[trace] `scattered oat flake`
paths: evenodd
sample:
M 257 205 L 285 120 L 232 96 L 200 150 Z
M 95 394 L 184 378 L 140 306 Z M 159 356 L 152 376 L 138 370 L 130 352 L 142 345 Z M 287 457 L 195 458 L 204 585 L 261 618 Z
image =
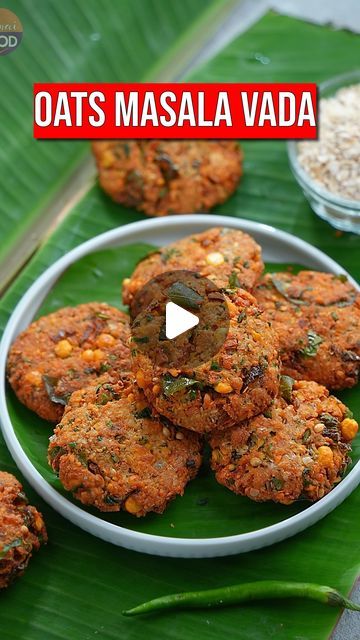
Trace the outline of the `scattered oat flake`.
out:
M 334 96 L 320 100 L 319 140 L 315 141 L 304 141 L 298 144 L 298 161 L 305 171 L 323 188 L 338 196 L 352 200 L 360 201 L 360 132 L 359 125 L 360 83 L 339 89 Z

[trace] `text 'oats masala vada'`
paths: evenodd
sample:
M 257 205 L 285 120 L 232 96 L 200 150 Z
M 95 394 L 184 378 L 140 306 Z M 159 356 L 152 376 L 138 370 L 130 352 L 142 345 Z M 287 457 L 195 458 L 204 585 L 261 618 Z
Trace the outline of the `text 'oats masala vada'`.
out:
M 47 535 L 45 526 L 42 516 L 33 506 L 29 506 L 21 485 L 13 475 L 0 471 L 0 589 L 7 587 L 10 583 L 24 572 L 32 555 L 32 551 L 37 551 L 42 543 L 47 541 Z
M 313 380 L 331 389 L 340 389 L 353 386 L 358 382 L 360 369 L 360 293 L 342 276 L 311 271 L 302 271 L 296 275 L 289 273 L 279 273 L 267 274 L 260 283 L 255 294 L 259 304 L 264 308 L 264 316 L 272 325 L 279 337 L 280 351 L 284 373 L 298 379 Z
M 92 142 L 92 147 L 99 174 L 99 181 L 103 190 L 115 201 L 129 207 L 133 207 L 151 216 L 162 216 L 170 214 L 183 214 L 207 211 L 214 206 L 225 201 L 235 190 L 242 174 L 242 152 L 238 143 L 234 141 L 186 140 L 105 140 Z
M 216 286 L 226 288 L 234 285 L 250 291 L 254 288 L 262 274 L 264 266 L 261 255 L 261 248 L 248 234 L 236 229 L 224 228 L 213 228 L 204 232 L 188 236 L 152 253 L 140 262 L 135 269 L 131 277 L 123 280 L 123 303 L 129 305 L 133 317 L 141 310 L 141 304 L 135 298 L 147 283 L 160 274 L 167 272 L 179 270 L 187 270 L 198 273 L 212 281 Z
M 350 443 L 357 433 L 358 425 L 342 402 L 329 394 L 326 388 L 314 382 L 296 381 L 286 376 L 281 381 L 281 393 L 264 413 L 230 430 L 213 434 L 210 439 L 212 451 L 211 464 L 219 483 L 224 485 L 232 491 L 260 502 L 270 500 L 288 505 L 301 497 L 315 502 L 329 492 L 343 478 L 349 459 Z
M 262 320 L 261 312 L 253 296 L 247 291 L 240 289 L 229 290 L 224 294 L 229 316 L 229 325 L 221 347 L 212 359 L 194 366 L 188 366 L 193 356 L 193 345 L 195 341 L 200 344 L 213 340 L 218 330 L 223 332 L 223 326 L 215 327 L 214 322 L 208 326 L 200 324 L 176 338 L 178 342 L 171 361 L 171 343 L 156 338 L 160 336 L 163 319 L 161 305 L 157 305 L 156 301 L 137 316 L 135 323 L 142 327 L 151 346 L 149 351 L 136 344 L 132 350 L 132 363 L 137 383 L 143 390 L 151 405 L 175 424 L 202 433 L 226 428 L 262 412 L 277 394 L 279 381 L 279 365 L 276 336 L 267 322 Z M 155 338 L 152 343 L 152 332 Z
M 63 308 L 49 315 L 39 318 L 17 337 L 9 353 L 7 373 L 10 384 L 21 402 L 41 417 L 52 422 L 58 422 L 61 418 L 66 404 L 72 392 L 89 384 L 107 371 L 129 371 L 129 343 L 130 334 L 128 316 L 119 310 L 104 303 L 89 303 L 73 307 Z
M 142 393 L 134 387 L 131 393 L 129 387 L 120 399 L 109 400 L 106 404 L 82 404 L 81 391 L 74 393 L 61 421 L 50 440 L 48 455 L 49 462 L 66 490 L 71 491 L 76 498 L 86 505 L 97 507 L 100 511 L 118 511 L 122 509 L 136 516 L 143 516 L 150 512 L 162 513 L 170 500 L 183 493 L 186 485 L 196 474 L 201 463 L 201 440 L 196 434 L 177 428 L 155 414 L 148 405 Z

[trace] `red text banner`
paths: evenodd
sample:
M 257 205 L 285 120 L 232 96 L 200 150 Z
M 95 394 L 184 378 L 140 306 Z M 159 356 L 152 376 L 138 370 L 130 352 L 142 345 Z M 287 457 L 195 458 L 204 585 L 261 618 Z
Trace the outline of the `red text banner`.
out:
M 280 139 L 312 139 L 317 137 L 317 88 L 315 83 L 131 83 L 124 84 L 96 83 L 36 83 L 34 87 L 34 137 L 38 139 L 167 138 Z

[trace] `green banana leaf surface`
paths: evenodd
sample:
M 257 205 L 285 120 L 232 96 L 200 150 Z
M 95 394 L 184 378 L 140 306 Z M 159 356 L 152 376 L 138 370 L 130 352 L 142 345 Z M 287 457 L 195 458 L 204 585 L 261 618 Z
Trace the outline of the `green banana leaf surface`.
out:
M 1 635 L 7 639 L 82 639 L 93 638 L 136 640 L 144 637 L 176 640 L 230 638 L 256 640 L 275 638 L 282 640 L 323 640 L 328 637 L 339 613 L 315 603 L 287 601 L 285 605 L 270 601 L 222 610 L 195 611 L 134 619 L 124 619 L 120 611 L 143 601 L 166 593 L 206 588 L 266 578 L 320 582 L 348 592 L 359 572 L 360 544 L 359 526 L 360 492 L 356 491 L 329 516 L 297 536 L 272 547 L 236 557 L 195 560 L 159 558 L 128 551 L 100 541 L 70 524 L 51 509 L 24 483 L 31 500 L 41 508 L 48 524 L 49 544 L 36 555 L 24 577 L 0 596 Z M 319 81 L 354 68 L 358 52 L 358 39 L 350 33 L 315 26 L 273 14 L 269 14 L 191 76 L 192 80 L 217 81 Z M 319 247 L 337 261 L 356 278 L 360 277 L 357 236 L 349 234 L 340 235 L 314 215 L 290 173 L 285 143 L 259 141 L 244 143 L 245 158 L 244 177 L 235 195 L 215 212 L 268 223 L 291 232 Z M 184 496 L 172 504 L 162 523 L 158 515 L 134 523 L 125 517 L 125 525 L 156 533 L 170 522 L 183 500 L 184 520 L 169 528 L 168 535 L 223 535 L 241 530 L 249 517 L 254 518 L 253 527 L 261 526 L 275 518 L 281 519 L 298 506 L 287 508 L 253 504 L 214 486 L 211 476 L 205 473 L 192 483 Z M 3 327 L 13 307 L 27 288 L 47 266 L 77 244 L 106 230 L 144 217 L 138 213 L 113 204 L 95 185 L 71 212 L 37 253 L 2 300 L 0 320 Z M 84 277 L 94 269 L 106 275 L 103 292 L 111 302 L 119 304 L 113 289 L 145 248 L 138 246 L 126 251 L 116 279 L 115 260 L 109 255 L 94 256 L 72 267 L 46 301 L 48 311 L 60 304 L 79 301 Z M 29 455 L 41 450 L 47 426 L 34 418 L 9 395 L 9 402 L 14 421 Z M 341 395 L 356 414 L 360 415 L 359 390 L 350 390 Z M 0 466 L 14 472 L 15 467 L 2 441 L 0 445 Z M 39 463 L 50 481 L 55 482 L 39 455 Z M 360 454 L 356 444 L 354 458 Z M 336 49 L 337 56 L 328 55 Z
M 299 501 L 288 507 L 271 503 L 259 504 L 235 495 L 216 482 L 208 464 L 208 452 L 205 451 L 203 466 L 197 478 L 189 484 L 183 497 L 173 501 L 161 516 L 150 514 L 144 518 L 136 518 L 124 512 L 103 514 L 92 508 L 86 510 L 101 518 L 129 529 L 162 536 L 195 538 L 216 537 L 248 532 L 280 522 L 308 507 L 310 503 L 306 501 Z M 109 250 L 99 251 L 83 258 L 70 267 L 57 282 L 39 310 L 38 316 L 50 313 L 65 306 L 94 301 L 104 301 L 117 307 L 121 306 L 119 299 L 119 284 L 123 278 L 130 276 L 137 262 L 148 254 L 155 247 L 137 244 Z M 9 389 L 8 402 L 11 419 L 22 447 L 41 475 L 58 491 L 76 504 L 69 493 L 63 489 L 60 482 L 47 463 L 48 438 L 52 435 L 53 426 L 42 420 L 24 407 Z M 285 270 L 289 265 L 269 265 L 270 269 Z M 358 460 L 358 453 L 356 447 L 353 452 L 353 462 Z
M 32 136 L 32 94 L 34 82 L 135 82 L 147 79 L 155 80 L 157 73 L 175 57 L 181 57 L 181 42 L 186 40 L 190 29 L 196 30 L 197 25 L 210 20 L 212 12 L 220 12 L 223 2 L 202 0 L 145 0 L 66 0 L 12 0 L 11 9 L 21 20 L 24 31 L 23 40 L 15 55 L 2 56 L 0 73 L 2 90 L 0 96 L 1 145 L 0 150 L 1 180 L 0 221 L 0 237 L 7 240 L 0 245 L 0 289 L 3 277 L 2 273 L 19 242 L 22 241 L 22 253 L 28 257 L 35 246 L 45 217 L 50 214 L 47 209 L 61 194 L 61 189 L 74 175 L 88 152 L 88 142 L 50 141 L 40 145 Z

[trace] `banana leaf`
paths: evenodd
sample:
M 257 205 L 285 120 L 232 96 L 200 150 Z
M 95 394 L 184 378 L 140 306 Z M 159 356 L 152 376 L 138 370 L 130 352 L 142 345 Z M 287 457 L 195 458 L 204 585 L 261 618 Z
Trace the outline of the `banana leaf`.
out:
M 68 638 L 76 640 L 93 637 L 136 640 L 144 637 L 169 639 L 198 638 L 204 640 L 222 637 L 251 640 L 267 639 L 292 640 L 303 638 L 322 640 L 328 637 L 339 613 L 314 603 L 286 601 L 286 606 L 271 601 L 222 610 L 179 613 L 136 619 L 123 619 L 121 610 L 153 597 L 175 591 L 199 589 L 259 579 L 309 580 L 332 585 L 345 593 L 349 591 L 359 571 L 360 543 L 358 514 L 360 507 L 360 492 L 356 491 L 330 515 L 306 531 L 273 547 L 234 557 L 205 560 L 162 559 L 139 554 L 111 546 L 86 534 L 67 522 L 41 501 L 25 483 L 32 500 L 42 508 L 48 524 L 50 540 L 48 547 L 37 554 L 25 576 L 15 585 L 0 595 L 1 637 L 31 640 Z M 349 33 L 314 26 L 273 14 L 269 14 L 190 78 L 210 81 L 228 80 L 261 81 L 321 80 L 352 68 L 358 52 L 358 39 Z M 273 142 L 247 142 L 244 146 L 246 156 L 244 178 L 237 192 L 226 204 L 217 208 L 217 212 L 269 223 L 294 233 L 319 247 L 341 263 L 356 278 L 360 277 L 358 258 L 359 238 L 349 234 L 340 235 L 313 214 L 289 172 L 285 144 Z M 35 256 L 1 302 L 1 322 L 3 326 L 15 303 L 34 279 L 55 259 L 83 240 L 111 228 L 143 217 L 112 203 L 95 186 L 75 208 Z M 195 481 L 186 495 L 186 519 L 179 524 L 179 529 L 198 535 L 207 528 L 207 536 L 216 531 L 231 532 L 238 512 L 231 494 L 220 492 L 214 504 L 204 501 L 213 491 L 211 478 L 200 477 L 202 502 L 195 503 Z M 33 439 L 43 438 L 34 420 L 9 395 L 14 419 L 32 447 L 26 429 L 34 426 Z M 360 411 L 358 390 L 343 393 L 343 398 L 359 416 Z M 5 446 L 0 444 L 0 463 L 3 468 L 16 471 Z M 67 279 L 47 302 L 48 309 L 64 296 L 70 284 Z M 261 521 L 274 513 L 265 505 L 256 505 Z M 156 528 L 157 516 L 150 523 L 136 525 Z M 128 264 L 119 265 L 119 271 L 131 267 L 130 252 Z M 83 264 L 73 266 L 84 274 Z M 245 521 L 247 506 L 241 501 Z M 355 459 L 360 455 L 358 443 L 355 449 Z M 107 269 L 104 255 L 102 267 Z M 177 500 L 170 508 L 177 508 Z
M 224 2 L 201 0 L 169 0 L 165 3 L 161 0 L 65 0 L 12 0 L 11 9 L 23 23 L 24 35 L 21 45 L 13 55 L 3 56 L 1 62 L 0 122 L 1 126 L 0 164 L 1 168 L 0 234 L 7 242 L 0 242 L 0 290 L 5 285 L 21 262 L 29 258 L 62 201 L 64 185 L 71 188 L 81 170 L 91 172 L 87 165 L 88 147 L 87 142 L 51 141 L 41 145 L 32 137 L 32 91 L 34 82 L 98 82 L 154 80 L 177 60 L 177 65 L 188 52 L 190 35 L 207 26 L 223 11 Z
M 235 495 L 217 483 L 209 469 L 206 452 L 203 467 L 197 479 L 188 486 L 183 497 L 172 502 L 162 516 L 153 515 L 138 519 L 126 513 L 99 514 L 94 508 L 87 510 L 106 520 L 133 530 L 159 535 L 194 538 L 209 537 L 217 537 L 247 532 L 277 523 L 305 509 L 310 504 L 306 501 L 299 501 L 290 506 L 283 506 L 270 503 L 260 504 Z M 155 247 L 139 244 L 133 244 L 117 249 L 99 251 L 83 258 L 70 267 L 57 282 L 39 310 L 37 316 L 47 314 L 67 305 L 71 306 L 96 300 L 103 301 L 126 310 L 120 303 L 119 286 L 123 279 L 130 276 L 139 260 L 143 259 Z M 47 461 L 48 438 L 52 435 L 53 427 L 33 414 L 19 403 L 10 390 L 8 396 L 8 403 L 11 416 L 17 435 L 23 448 L 38 470 L 55 489 L 71 500 L 71 496 L 62 487 L 57 477 L 48 466 Z M 268 264 L 267 271 L 287 270 L 290 265 L 278 264 Z M 359 458 L 359 447 L 355 445 L 352 456 L 354 464 Z M 352 399 L 351 408 L 355 411 L 360 409 Z M 300 268 L 295 264 L 295 272 Z

